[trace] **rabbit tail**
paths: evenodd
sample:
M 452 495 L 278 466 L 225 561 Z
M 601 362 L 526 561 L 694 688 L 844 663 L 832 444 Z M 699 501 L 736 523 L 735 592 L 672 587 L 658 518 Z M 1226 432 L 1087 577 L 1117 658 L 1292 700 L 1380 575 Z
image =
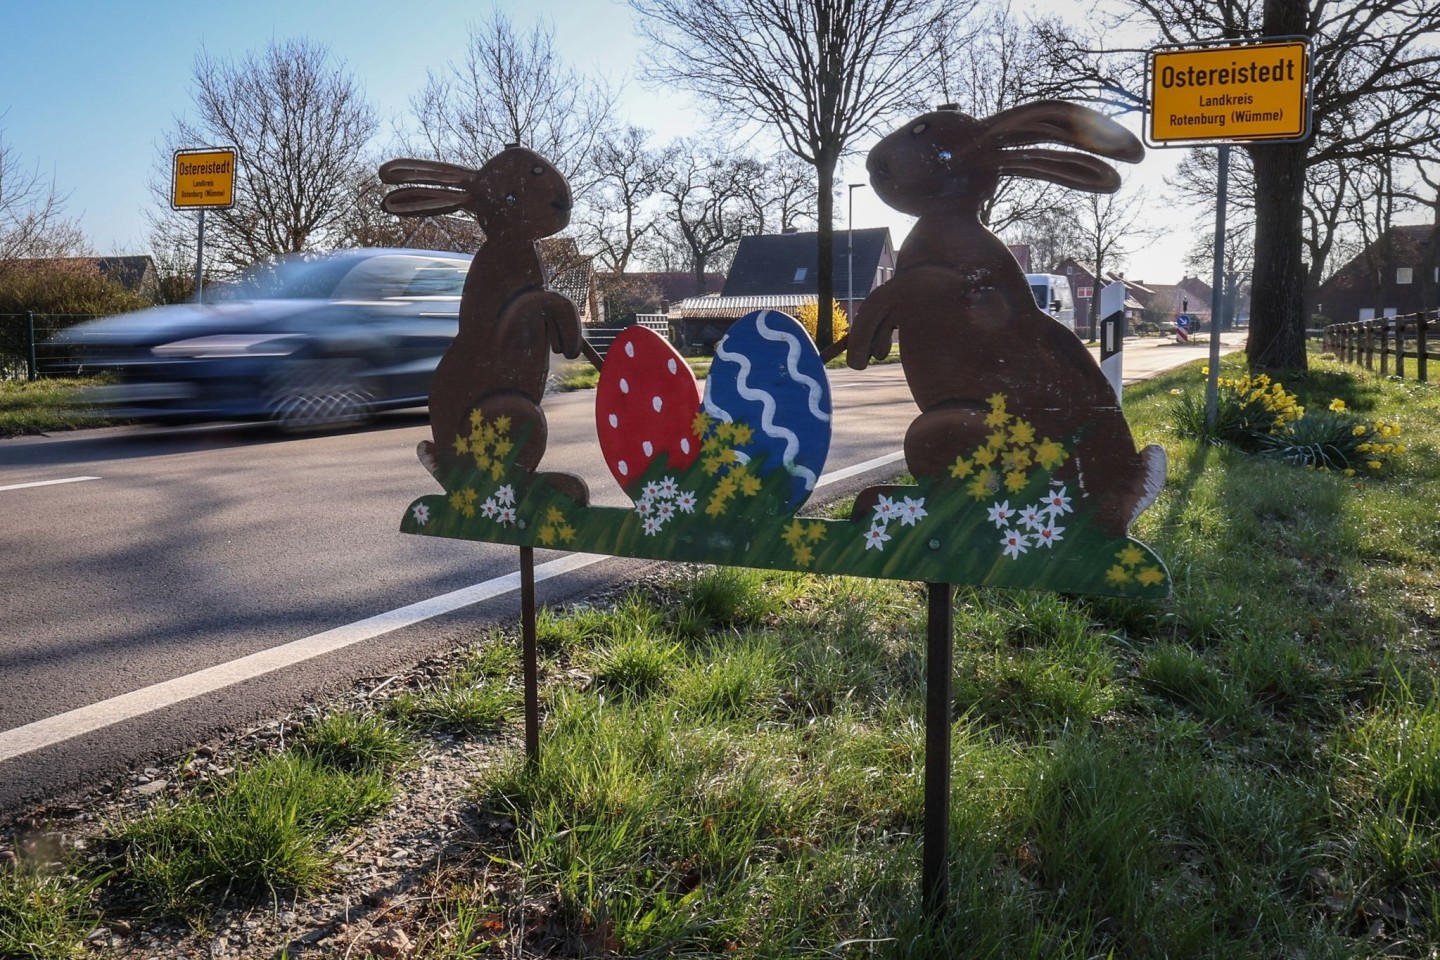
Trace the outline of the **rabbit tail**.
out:
M 1136 504 L 1130 519 L 1131 524 L 1157 499 L 1166 479 L 1167 471 L 1167 456 L 1164 448 L 1156 444 L 1149 444 L 1140 453 L 1142 463 L 1145 469 L 1143 485 L 1143 494 Z

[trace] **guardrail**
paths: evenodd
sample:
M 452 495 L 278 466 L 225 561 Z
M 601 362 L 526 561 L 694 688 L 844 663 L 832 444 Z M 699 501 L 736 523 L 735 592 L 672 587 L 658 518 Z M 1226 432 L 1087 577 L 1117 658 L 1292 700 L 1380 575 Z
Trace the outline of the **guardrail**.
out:
M 74 367 L 64 351 L 47 345 L 45 341 L 64 328 L 95 317 L 88 314 L 44 314 L 28 311 L 14 314 L 0 314 L 0 380 L 26 379 L 34 380 L 42 376 L 66 375 L 74 372 Z
M 1328 325 L 1324 331 L 1324 347 L 1344 362 L 1362 364 L 1371 371 L 1377 370 L 1381 376 L 1390 376 L 1392 369 L 1395 376 L 1404 378 L 1406 374 L 1406 359 L 1414 360 L 1414 378 L 1428 383 L 1428 360 L 1440 360 L 1440 353 L 1431 353 L 1433 335 L 1440 324 L 1440 312 L 1430 311 L 1400 316 Z

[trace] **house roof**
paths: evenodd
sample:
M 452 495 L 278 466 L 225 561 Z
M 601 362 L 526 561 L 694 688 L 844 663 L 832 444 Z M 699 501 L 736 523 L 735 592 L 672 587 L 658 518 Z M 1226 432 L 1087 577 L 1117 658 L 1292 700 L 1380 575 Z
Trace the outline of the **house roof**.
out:
M 807 294 L 818 295 L 818 232 L 797 232 L 793 233 L 749 236 L 741 239 L 722 292 L 724 297 Z M 893 252 L 888 227 L 835 232 L 832 262 L 836 298 L 845 299 L 850 275 L 849 243 L 853 242 L 855 293 L 858 298 L 868 293 L 873 286 L 883 257 L 888 253 L 893 261 Z
M 580 254 L 575 239 L 562 237 L 558 238 L 545 238 L 539 241 L 539 249 L 546 272 L 548 289 L 563 295 L 575 303 L 582 315 L 587 314 L 593 274 L 593 257 Z
M 818 294 L 791 293 L 774 295 L 738 296 L 713 295 L 684 299 L 680 304 L 680 315 L 687 319 L 715 319 L 738 318 L 757 310 L 776 310 L 792 314 L 801 306 L 818 302 Z

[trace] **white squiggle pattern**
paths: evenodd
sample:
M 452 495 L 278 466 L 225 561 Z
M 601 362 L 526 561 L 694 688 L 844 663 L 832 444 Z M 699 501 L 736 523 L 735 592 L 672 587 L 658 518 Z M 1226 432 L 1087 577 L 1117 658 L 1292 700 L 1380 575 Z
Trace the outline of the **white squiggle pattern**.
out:
M 783 467 L 793 476 L 801 479 L 807 490 L 813 490 L 818 479 L 814 472 L 793 462 L 799 448 L 799 437 L 792 431 L 774 423 L 775 403 L 771 395 L 762 390 L 751 388 L 747 382 L 752 366 L 747 356 L 724 349 L 724 339 L 716 345 L 716 358 L 736 363 L 740 368 L 736 380 L 736 391 L 743 399 L 760 404 L 762 408 L 761 429 L 768 437 L 783 439 L 785 444 L 782 460 Z M 707 400 L 706 407 L 709 413 L 712 406 Z M 730 420 L 729 415 L 723 415 L 726 421 Z
M 830 414 L 821 408 L 821 402 L 824 398 L 824 390 L 822 384 L 813 378 L 801 373 L 798 368 L 798 361 L 801 355 L 801 345 L 799 340 L 792 334 L 766 326 L 765 317 L 772 311 L 765 311 L 757 320 L 756 328 L 761 337 L 774 342 L 784 343 L 787 347 L 786 369 L 789 377 L 797 383 L 806 387 L 808 391 L 808 403 L 810 414 L 823 422 L 830 422 Z

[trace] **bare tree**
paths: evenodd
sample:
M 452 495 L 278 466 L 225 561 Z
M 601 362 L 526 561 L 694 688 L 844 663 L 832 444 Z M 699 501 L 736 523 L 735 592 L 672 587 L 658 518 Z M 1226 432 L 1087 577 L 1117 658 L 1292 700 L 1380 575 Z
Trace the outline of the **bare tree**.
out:
M 657 205 L 651 202 L 663 184 L 672 161 L 668 151 L 651 148 L 648 144 L 649 132 L 631 125 L 620 133 L 604 138 L 595 148 L 592 159 L 595 183 L 586 204 L 577 210 L 574 221 L 581 245 L 596 256 L 600 270 L 612 273 L 624 273 L 646 237 L 656 229 L 660 213 Z
M 818 198 L 818 279 L 820 310 L 816 340 L 823 348 L 833 341 L 833 233 L 836 166 L 853 141 L 899 111 L 913 109 L 933 70 L 930 42 L 941 5 L 931 0 L 628 0 L 640 17 L 639 28 L 656 53 L 645 73 L 649 80 L 691 89 L 718 107 L 722 118 L 761 124 L 777 132 L 787 149 L 816 169 Z M 968 10 L 974 0 L 959 0 L 959 10 Z
M 764 165 L 764 171 L 756 187 L 758 222 L 755 232 L 762 233 L 795 229 L 815 225 L 818 213 L 818 194 L 812 169 L 793 154 L 784 153 Z
M 1119 16 L 1105 26 L 1140 26 L 1159 42 L 1172 43 L 1303 35 L 1312 38 L 1314 135 L 1306 144 L 1258 143 L 1245 146 L 1254 172 L 1256 258 L 1248 357 L 1253 370 L 1305 369 L 1306 295 L 1310 277 L 1304 268 L 1306 191 L 1311 172 L 1351 161 L 1374 162 L 1382 142 L 1399 156 L 1407 156 L 1440 136 L 1440 51 L 1432 43 L 1440 24 L 1440 6 L 1430 0 L 1373 0 L 1339 3 L 1328 0 L 1111 0 Z M 1108 49 L 1097 39 L 1057 33 L 1047 37 L 1056 59 L 1071 62 L 1071 91 L 1098 98 L 1123 90 L 1142 90 L 1147 49 Z
M 202 52 L 195 60 L 193 71 L 194 118 L 179 121 L 158 161 L 151 187 L 157 206 L 151 217 L 152 244 L 158 248 L 184 247 L 194 231 L 190 214 L 169 210 L 172 151 L 177 148 L 228 144 L 238 149 L 234 206 L 209 212 L 206 234 L 207 253 L 224 269 L 242 267 L 279 254 L 332 247 L 353 204 L 353 185 L 364 173 L 366 150 L 377 129 L 376 114 L 343 64 L 335 63 L 325 46 L 301 38 L 270 43 L 262 52 L 224 60 Z
M 564 63 L 554 48 L 554 26 L 538 22 L 527 35 L 517 32 L 512 22 L 496 9 L 488 21 L 471 29 L 463 60 L 429 74 L 423 91 L 411 104 L 423 141 L 422 152 L 444 161 L 478 167 L 510 143 L 524 144 L 547 158 L 568 180 L 577 202 L 583 201 L 594 179 L 592 154 L 610 129 L 615 95 L 604 82 L 581 76 Z
M 1141 226 L 1147 212 L 1145 191 L 1125 192 L 1106 194 L 1085 194 L 1075 202 L 1077 238 L 1086 260 L 1093 264 L 1096 281 L 1094 294 L 1090 299 L 1087 326 L 1092 339 L 1098 331 L 1100 288 L 1105 282 L 1106 270 L 1113 270 L 1136 245 L 1154 238 L 1154 228 Z
M 340 242 L 345 246 L 407 248 L 474 253 L 483 240 L 483 235 L 474 216 L 397 217 L 381 209 L 381 198 L 392 188 L 380 182 L 376 173 L 379 163 L 368 163 L 365 171 L 352 186 L 353 198 L 348 211 L 341 224 Z
M 1029 246 L 1031 267 L 1038 271 L 1049 271 L 1066 258 L 1088 259 L 1084 238 L 1079 225 L 1081 199 L 1065 197 L 1064 201 L 1007 225 L 1002 234 L 1007 243 Z
M 64 196 L 59 192 L 53 178 L 44 178 L 37 167 L 27 169 L 13 150 L 0 135 L 0 262 L 25 258 L 48 258 L 77 255 L 85 251 L 86 243 L 78 223 L 64 215 Z
M 1223 311 L 1211 309 L 1220 330 L 1228 330 L 1232 328 L 1242 297 L 1248 294 L 1254 259 L 1254 222 L 1227 220 L 1225 232 L 1224 260 L 1222 270 L 1224 288 Z M 1213 230 L 1199 234 L 1186 257 L 1186 268 L 1190 275 L 1208 276 L 1213 274 L 1215 234 Z
M 759 222 L 753 188 L 764 168 L 755 159 L 702 151 L 692 142 L 680 141 L 669 152 L 672 162 L 659 190 L 664 206 L 665 227 L 657 231 L 647 249 L 647 258 L 670 269 L 682 265 L 694 274 L 696 295 L 704 293 L 705 273 L 728 260 L 741 237 L 755 232 Z

